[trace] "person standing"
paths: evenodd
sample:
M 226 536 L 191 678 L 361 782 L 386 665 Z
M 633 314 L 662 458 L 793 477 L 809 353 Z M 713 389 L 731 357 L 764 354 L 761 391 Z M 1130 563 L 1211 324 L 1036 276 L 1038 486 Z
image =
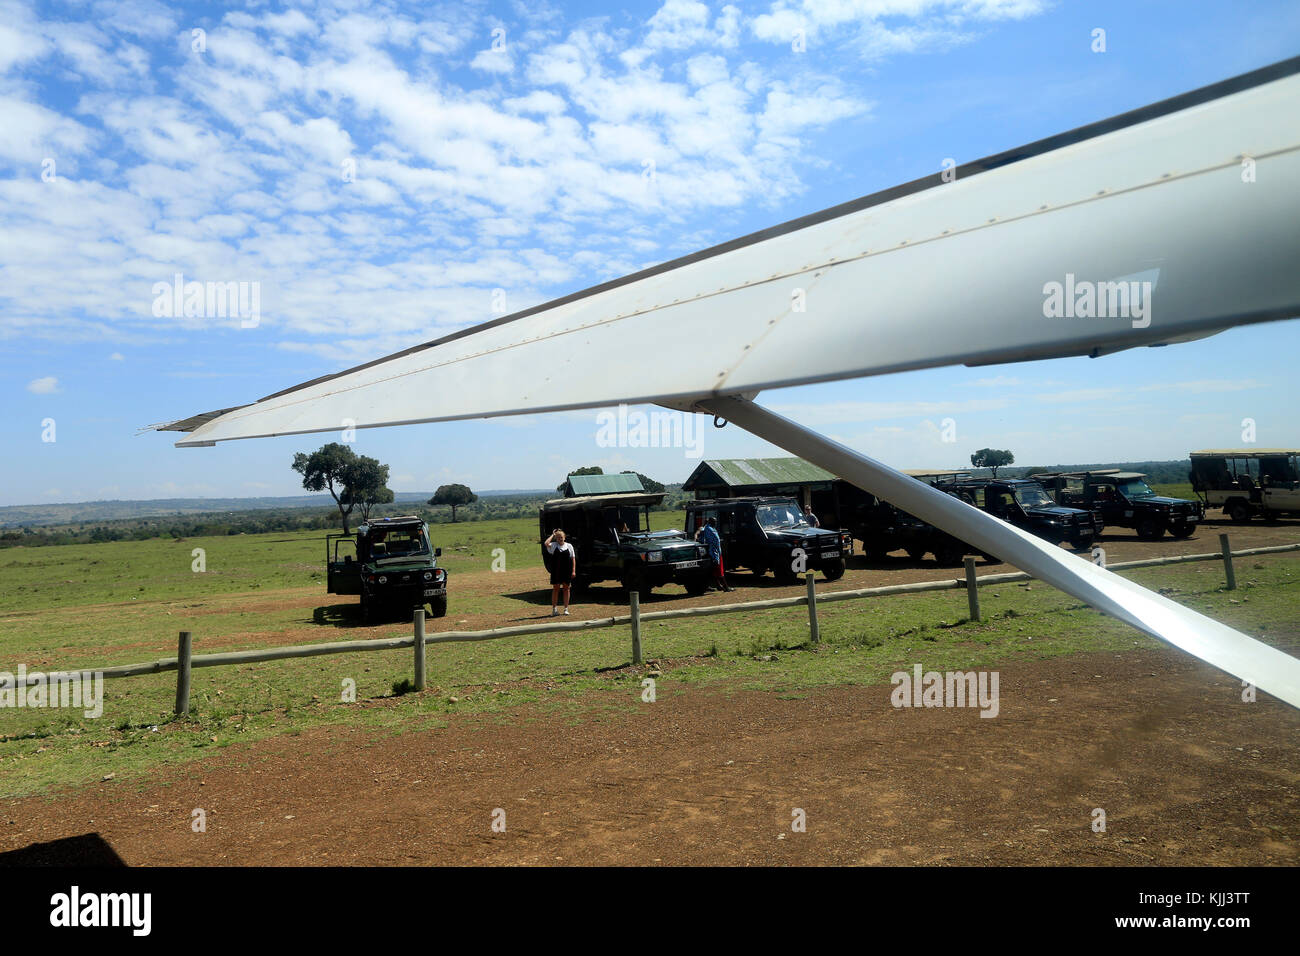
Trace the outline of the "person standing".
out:
M 726 582 L 723 561 L 720 536 L 716 528 L 716 518 L 710 515 L 696 536 L 706 547 L 716 583 L 713 589 L 725 591 L 733 590 Z
M 569 615 L 570 594 L 572 583 L 576 575 L 576 553 L 572 545 L 566 542 L 565 532 L 557 528 L 544 543 L 547 550 L 551 556 L 552 616 L 558 615 L 558 602 L 561 592 L 563 593 L 563 615 Z

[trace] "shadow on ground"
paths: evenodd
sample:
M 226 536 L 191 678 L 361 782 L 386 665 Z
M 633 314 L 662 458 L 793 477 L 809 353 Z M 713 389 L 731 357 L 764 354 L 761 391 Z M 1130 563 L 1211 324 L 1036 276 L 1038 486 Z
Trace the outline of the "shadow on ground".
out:
M 127 865 L 110 845 L 96 832 L 42 843 L 38 843 L 18 849 L 0 853 L 0 866 L 29 867 L 52 866 L 103 867 L 123 867 Z

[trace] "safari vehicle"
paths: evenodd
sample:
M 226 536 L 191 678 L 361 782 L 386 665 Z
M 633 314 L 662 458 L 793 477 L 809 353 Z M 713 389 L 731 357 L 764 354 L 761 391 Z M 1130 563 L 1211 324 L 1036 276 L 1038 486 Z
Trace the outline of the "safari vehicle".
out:
M 1090 511 L 1058 505 L 1037 481 L 1022 479 L 965 478 L 935 482 L 935 487 L 1039 537 L 1055 544 L 1068 543 L 1075 551 L 1088 549 L 1103 527 L 1103 520 Z
M 1283 449 L 1228 449 L 1191 452 L 1191 482 L 1194 490 L 1207 507 L 1220 507 L 1235 522 L 1245 522 L 1256 516 L 1268 519 L 1289 515 L 1300 515 L 1300 451 Z
M 879 561 L 891 552 L 903 549 L 913 561 L 921 561 L 927 553 L 933 554 L 936 562 L 943 566 L 960 566 L 965 555 L 976 552 L 967 544 L 864 490 L 839 479 L 837 486 L 841 512 L 850 535 L 862 541 L 865 554 L 869 559 Z M 952 481 L 970 477 L 969 472 L 946 470 L 905 470 L 905 474 L 929 484 L 942 480 Z
M 445 616 L 447 607 L 447 572 L 436 564 L 442 549 L 431 548 L 427 524 L 416 515 L 373 519 L 357 527 L 355 535 L 333 534 L 326 535 L 327 557 L 327 594 L 359 595 L 363 618 L 368 624 L 391 614 L 407 614 L 417 607 L 428 603 L 435 617 Z
M 624 493 L 583 495 L 547 501 L 539 512 L 542 558 L 550 571 L 552 557 L 543 543 L 557 529 L 563 530 L 576 555 L 574 589 L 582 590 L 599 581 L 616 580 L 628 591 L 636 591 L 644 598 L 653 588 L 672 583 L 681 584 L 692 596 L 706 592 L 710 581 L 705 548 L 678 530 L 650 531 L 649 508 L 662 502 L 665 493 L 628 492 Z
M 1135 529 L 1139 538 L 1152 541 L 1161 538 L 1166 530 L 1175 538 L 1188 538 L 1195 532 L 1197 523 L 1204 518 L 1204 507 L 1200 502 L 1157 495 L 1148 485 L 1143 474 L 1112 469 L 1064 473 L 1042 473 L 1028 476 L 1040 483 L 1061 505 L 1089 510 L 1101 517 L 1105 527 L 1122 527 Z
M 702 527 L 709 517 L 714 517 L 722 544 L 724 569 L 744 567 L 760 575 L 771 569 L 779 582 L 794 583 L 798 578 L 796 549 L 802 549 L 802 565 L 808 570 L 820 570 L 830 582 L 843 576 L 851 539 L 849 533 L 812 527 L 796 500 L 790 497 L 705 498 L 689 503 L 686 510 L 687 533 L 692 535 Z

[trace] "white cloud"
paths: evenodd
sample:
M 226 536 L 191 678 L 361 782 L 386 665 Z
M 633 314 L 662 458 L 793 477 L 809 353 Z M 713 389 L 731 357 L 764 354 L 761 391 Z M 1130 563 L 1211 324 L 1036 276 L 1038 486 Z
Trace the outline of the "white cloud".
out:
M 32 393 L 41 395 L 54 394 L 59 392 L 58 381 L 57 377 L 50 376 L 35 379 L 28 383 L 27 390 Z

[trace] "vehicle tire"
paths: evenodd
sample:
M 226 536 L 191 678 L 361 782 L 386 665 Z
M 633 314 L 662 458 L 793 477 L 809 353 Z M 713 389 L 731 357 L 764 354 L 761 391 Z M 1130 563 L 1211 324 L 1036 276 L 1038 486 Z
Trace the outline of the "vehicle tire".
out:
M 823 573 L 825 578 L 828 582 L 838 580 L 843 577 L 846 567 L 844 560 L 838 560 L 823 567 Z
M 687 579 L 682 584 L 690 596 L 700 596 L 706 592 L 710 583 L 709 578 L 705 575 L 701 574 Z
M 785 586 L 796 584 L 799 580 L 799 576 L 792 568 L 789 563 L 784 563 L 777 566 L 773 569 L 774 576 L 778 584 Z
M 1136 531 L 1139 538 L 1143 540 L 1153 541 L 1161 538 L 1164 533 L 1164 527 L 1158 520 L 1152 519 L 1143 519 L 1136 525 Z
M 648 596 L 651 590 L 647 583 L 643 573 L 639 569 L 634 569 L 626 572 L 622 580 L 623 588 L 630 593 L 634 591 L 642 598 Z
M 587 577 L 583 575 L 577 575 L 572 582 L 572 590 L 576 593 L 587 593 L 591 586 L 591 580 Z
M 447 610 L 447 598 L 445 595 L 433 598 L 429 602 L 433 617 L 439 618 L 445 617 Z
M 882 561 L 886 558 L 888 553 L 883 547 L 877 546 L 864 546 L 863 554 L 869 561 L 876 562 Z
M 912 561 L 918 562 L 922 561 L 926 553 L 924 549 L 914 546 L 909 546 L 905 549 L 907 554 Z
M 1196 525 L 1191 523 L 1182 522 L 1169 525 L 1169 534 L 1176 539 L 1184 539 L 1189 538 L 1195 533 Z
M 371 626 L 377 623 L 377 609 L 373 600 L 368 597 L 367 593 L 363 590 L 360 596 L 360 603 L 362 622 L 364 626 Z
M 1225 510 L 1232 521 L 1239 523 L 1245 523 L 1250 521 L 1252 516 L 1252 510 L 1249 504 L 1243 501 L 1238 500 L 1230 503 Z
M 1076 538 L 1069 539 L 1069 547 L 1075 552 L 1090 551 L 1094 540 L 1092 537 L 1086 538 Z

